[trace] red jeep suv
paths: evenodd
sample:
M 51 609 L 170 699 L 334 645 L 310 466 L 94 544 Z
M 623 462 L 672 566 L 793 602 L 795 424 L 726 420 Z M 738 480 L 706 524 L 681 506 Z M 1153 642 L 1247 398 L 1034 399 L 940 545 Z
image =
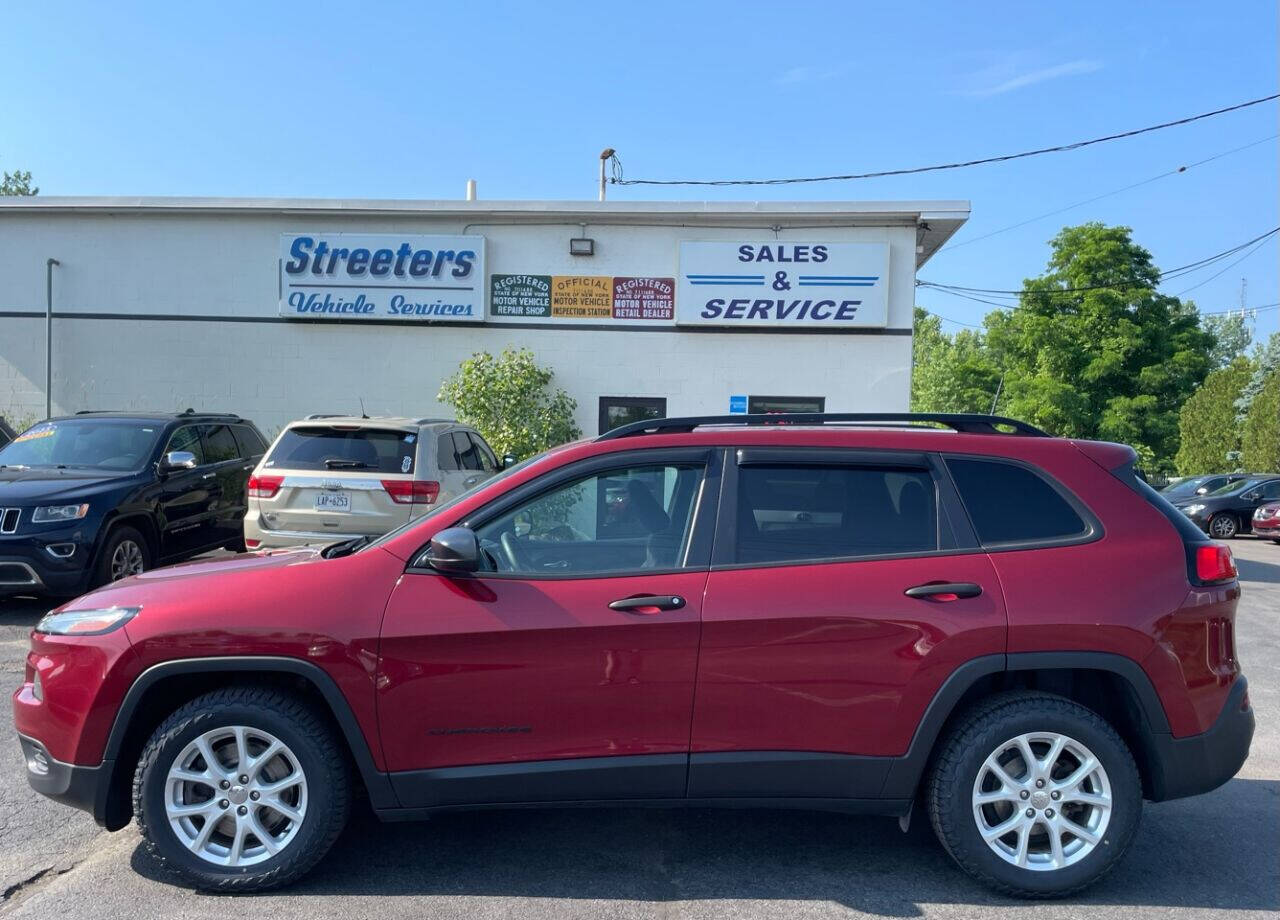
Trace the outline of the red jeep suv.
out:
M 1232 558 L 1144 483 L 1128 446 L 1053 438 L 1024 423 L 984 415 L 828 415 L 719 416 L 639 422 L 529 459 L 386 536 L 177 566 L 126 578 L 50 612 L 36 627 L 14 713 L 32 787 L 118 830 L 135 817 L 151 853 L 200 887 L 251 891 L 287 883 L 311 869 L 339 835 L 358 795 L 384 820 L 421 819 L 446 810 L 543 805 L 628 804 L 822 809 L 908 818 L 919 807 L 962 869 L 1002 891 L 1030 897 L 1073 893 L 1111 869 L 1134 839 L 1144 798 L 1159 801 L 1205 792 L 1232 778 L 1247 756 L 1255 721 L 1236 656 L 1233 623 L 1240 590 Z

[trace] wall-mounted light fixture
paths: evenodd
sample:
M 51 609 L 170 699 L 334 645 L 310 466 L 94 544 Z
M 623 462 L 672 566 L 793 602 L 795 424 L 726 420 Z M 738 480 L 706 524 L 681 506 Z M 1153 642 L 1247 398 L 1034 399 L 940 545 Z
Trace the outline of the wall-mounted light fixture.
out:
M 576 237 L 569 240 L 569 251 L 571 255 L 578 256 L 594 256 L 594 239 L 585 237 Z

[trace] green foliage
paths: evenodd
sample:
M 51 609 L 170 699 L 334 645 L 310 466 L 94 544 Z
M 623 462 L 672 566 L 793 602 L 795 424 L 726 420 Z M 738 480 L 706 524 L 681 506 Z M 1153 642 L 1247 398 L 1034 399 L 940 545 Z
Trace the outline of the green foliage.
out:
M 1247 470 L 1266 472 L 1280 471 L 1280 369 L 1276 369 L 1266 376 L 1251 402 L 1243 423 L 1241 441 L 1241 465 Z
M 1252 363 L 1246 358 L 1237 358 L 1231 365 L 1208 375 L 1203 384 L 1183 405 L 1179 414 L 1180 446 L 1176 458 L 1176 468 L 1181 475 L 1235 471 L 1240 462 L 1227 456 L 1240 450 L 1240 437 L 1236 419 L 1235 403 L 1253 371 Z
M 1147 251 L 1133 242 L 1129 228 L 1090 223 L 1065 229 L 1052 241 L 1048 272 L 1024 283 L 1017 310 L 992 313 L 986 319 L 986 347 L 992 363 L 1006 374 L 999 409 L 1008 415 L 1029 421 L 1061 436 L 1105 439 L 1131 444 L 1160 467 L 1166 466 L 1178 450 L 1178 409 L 1209 372 L 1213 336 L 1201 329 L 1195 309 L 1157 291 L 1159 273 Z
M 513 454 L 521 460 L 582 435 L 572 419 L 577 403 L 561 389 L 548 390 L 554 373 L 537 365 L 532 351 L 507 347 L 497 358 L 487 352 L 478 352 L 462 363 L 454 376 L 442 382 L 438 399 L 455 407 L 458 420 L 479 430 L 499 455 Z
M 1202 318 L 1202 327 L 1216 338 L 1210 352 L 1210 360 L 1213 370 L 1225 367 L 1237 358 L 1245 355 L 1252 339 L 1252 334 L 1243 317 L 1238 314 L 1206 316 Z
M 1236 403 L 1237 419 L 1243 422 L 1254 399 L 1262 389 L 1266 379 L 1280 369 L 1280 331 L 1271 335 L 1265 344 L 1259 344 L 1253 355 L 1254 371 Z
M 4 172 L 0 177 L 0 196 L 33 196 L 38 194 L 39 189 L 31 185 L 32 173 L 19 170 L 12 173 Z
M 986 354 L 983 337 L 980 332 L 964 330 L 951 337 L 942 332 L 939 318 L 916 307 L 913 342 L 913 367 L 911 387 L 911 410 L 919 412 L 966 412 L 989 413 L 1001 376 Z

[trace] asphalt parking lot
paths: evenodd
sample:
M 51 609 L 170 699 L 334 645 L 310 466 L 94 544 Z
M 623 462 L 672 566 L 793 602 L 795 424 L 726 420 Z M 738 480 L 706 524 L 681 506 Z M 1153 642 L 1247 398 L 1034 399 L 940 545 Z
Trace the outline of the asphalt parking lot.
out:
M 605 810 L 489 813 L 447 816 L 424 824 L 382 825 L 370 817 L 357 817 L 331 853 L 303 883 L 276 894 L 258 895 L 252 912 L 282 918 L 498 917 L 927 917 L 1016 916 L 1021 918 L 1251 916 L 1274 915 L 1280 902 L 1280 546 L 1245 538 L 1233 541 L 1245 589 L 1236 632 L 1259 723 L 1250 758 L 1239 777 L 1210 795 L 1147 807 L 1139 836 L 1128 858 L 1101 884 L 1071 901 L 1029 904 L 998 897 L 971 882 L 952 865 L 919 820 L 905 836 L 892 820 L 791 812 Z M 233 897 L 198 893 L 155 870 L 133 828 L 107 835 L 86 815 L 49 802 L 29 791 L 6 703 L 0 740 L 0 914 L 14 917 L 225 918 L 251 908 Z M 0 600 L 0 662 L 6 690 L 20 681 L 27 632 L 45 609 L 39 601 Z

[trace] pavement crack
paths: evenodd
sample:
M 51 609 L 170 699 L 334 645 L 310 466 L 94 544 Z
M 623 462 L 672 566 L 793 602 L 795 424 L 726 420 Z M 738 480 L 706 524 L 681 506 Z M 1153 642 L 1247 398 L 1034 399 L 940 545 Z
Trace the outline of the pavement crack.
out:
M 7 887 L 0 898 L 0 904 L 8 905 L 45 882 L 52 880 L 71 871 L 78 865 L 78 861 L 61 866 L 48 866 L 23 879 L 12 884 Z

